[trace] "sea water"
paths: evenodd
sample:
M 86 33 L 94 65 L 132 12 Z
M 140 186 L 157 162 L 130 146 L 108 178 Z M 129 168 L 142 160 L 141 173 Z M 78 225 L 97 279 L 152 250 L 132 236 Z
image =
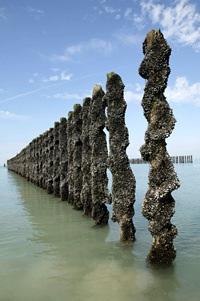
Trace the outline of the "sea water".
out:
M 200 301 L 200 164 L 181 164 L 175 166 L 181 182 L 181 188 L 173 193 L 176 200 L 176 212 L 172 222 L 177 226 L 179 234 L 175 240 L 177 256 L 173 266 L 166 268 L 154 268 L 148 265 L 145 258 L 151 245 L 151 237 L 147 228 L 148 224 L 141 212 L 141 205 L 147 188 L 148 176 L 148 165 L 133 165 L 137 183 L 134 222 L 137 230 L 136 235 L 137 240 L 132 244 L 119 243 L 119 227 L 110 220 L 109 225 L 101 228 L 95 227 L 93 221 L 89 218 L 82 216 L 82 212 L 73 210 L 70 205 L 61 201 L 12 172 L 8 172 L 6 168 L 0 168 L 0 301 L 114 301 Z M 110 205 L 108 210 L 113 211 Z

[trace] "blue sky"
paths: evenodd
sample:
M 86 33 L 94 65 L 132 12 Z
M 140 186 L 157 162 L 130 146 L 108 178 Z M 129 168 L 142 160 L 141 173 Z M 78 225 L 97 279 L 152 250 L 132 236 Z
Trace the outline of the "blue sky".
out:
M 0 35 L 1 39 L 0 60 L 0 164 L 17 153 L 35 137 L 52 126 L 55 121 L 66 115 L 75 103 L 82 103 L 83 98 L 91 95 L 92 88 L 97 82 L 105 88 L 107 72 L 114 71 L 120 74 L 126 87 L 125 97 L 128 105 L 127 109 L 126 120 L 130 136 L 130 145 L 127 151 L 130 157 L 139 156 L 139 148 L 143 143 L 144 132 L 147 126 L 140 103 L 142 98 L 144 81 L 138 74 L 138 68 L 143 58 L 142 49 L 142 43 L 147 32 L 154 28 L 160 28 L 172 49 L 172 53 L 170 62 L 171 70 L 168 87 L 166 94 L 177 120 L 176 128 L 168 141 L 168 149 L 171 155 L 182 154 L 192 154 L 196 157 L 200 157 L 200 52 L 200 2 L 192 0 L 163 1 L 149 0 L 76 0 L 72 1 L 64 0 L 51 1 L 47 0 L 0 0 Z

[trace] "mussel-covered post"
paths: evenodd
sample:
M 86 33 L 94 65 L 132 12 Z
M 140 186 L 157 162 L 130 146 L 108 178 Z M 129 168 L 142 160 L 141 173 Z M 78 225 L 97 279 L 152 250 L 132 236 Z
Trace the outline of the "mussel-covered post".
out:
M 133 222 L 134 209 L 133 207 L 135 200 L 135 178 L 130 167 L 129 159 L 126 153 L 126 149 L 129 144 L 129 139 L 128 130 L 125 124 L 125 114 L 127 106 L 124 97 L 124 85 L 119 75 L 112 72 L 107 75 L 106 95 L 104 96 L 104 100 L 107 105 L 107 127 L 109 131 L 109 147 L 110 151 L 109 156 L 109 165 L 112 175 L 112 194 L 113 214 L 112 219 L 119 223 L 121 232 L 120 237 L 122 241 L 135 241 L 135 228 Z
M 67 143 L 68 161 L 68 173 L 67 177 L 68 187 L 68 202 L 71 204 L 73 204 L 74 200 L 74 187 L 73 168 L 73 155 L 74 149 L 73 136 L 73 113 L 71 110 L 68 114 L 68 118 L 67 135 Z
M 147 34 L 143 47 L 144 58 L 139 69 L 139 74 L 147 81 L 142 102 L 144 113 L 148 123 L 148 128 L 145 134 L 145 143 L 141 148 L 141 154 L 144 160 L 150 162 L 149 187 L 144 200 L 143 207 L 143 214 L 149 221 L 149 229 L 153 237 L 153 242 L 148 258 L 151 263 L 160 264 L 169 264 L 175 259 L 176 253 L 175 249 L 173 245 L 173 240 L 177 234 L 176 226 L 171 223 L 171 219 L 174 213 L 175 202 L 171 194 L 172 191 L 178 188 L 180 184 L 170 157 L 166 148 L 166 138 L 168 138 L 174 128 L 176 120 L 175 119 L 164 94 L 167 84 L 169 73 L 170 75 L 169 60 L 171 50 L 163 36 L 160 30 L 153 30 Z
M 29 181 L 31 181 L 32 183 L 33 177 L 33 141 L 31 141 L 29 145 L 30 147 L 30 153 L 29 166 L 30 170 L 29 168 Z
M 43 144 L 43 136 L 42 133 L 39 137 L 38 144 L 39 148 L 38 151 L 39 156 L 38 161 L 38 186 L 41 187 L 42 187 L 43 171 L 43 151 L 44 153 Z
M 72 133 L 73 139 L 74 148 L 73 155 L 73 173 L 74 189 L 73 194 L 74 200 L 73 205 L 75 209 L 79 210 L 83 209 L 83 205 L 81 201 L 82 178 L 81 164 L 82 162 L 82 143 L 81 139 L 82 127 L 82 107 L 80 104 L 76 104 L 75 106 L 74 104 L 73 119 L 73 129 Z
M 47 184 L 46 182 L 47 191 L 49 194 L 53 193 L 53 159 L 54 141 L 54 134 L 53 136 L 54 129 L 52 128 L 50 128 L 48 132 L 48 155 L 47 172 Z
M 82 165 L 81 169 L 82 171 L 82 186 L 81 197 L 81 201 L 83 205 L 83 211 L 85 215 L 91 216 L 92 206 L 91 184 L 91 155 L 90 132 L 90 126 L 91 122 L 90 113 L 91 97 L 86 97 L 83 102 L 82 113 L 82 133 L 81 137 L 82 143 Z
M 60 121 L 60 130 L 59 134 L 60 138 L 60 192 L 61 200 L 63 200 L 64 201 L 68 199 L 68 183 L 67 179 L 68 165 L 68 160 L 67 141 L 67 119 L 65 118 L 61 118 Z
M 35 172 L 35 182 L 33 182 L 37 185 L 39 185 L 39 137 L 37 137 L 35 141 L 35 161 L 36 165 Z
M 43 172 L 42 183 L 42 188 L 46 189 L 46 183 L 47 175 L 48 153 L 48 132 L 47 130 L 44 134 L 43 147 L 43 169 L 42 174 Z
M 53 192 L 55 196 L 60 196 L 60 161 L 59 136 L 59 127 L 60 123 L 59 122 L 55 122 L 54 125 L 54 141 L 53 158 Z
M 103 225 L 108 223 L 109 213 L 106 204 L 109 200 L 108 187 L 107 168 L 108 152 L 107 148 L 106 135 L 104 131 L 106 119 L 105 110 L 105 105 L 102 100 L 105 93 L 100 85 L 96 85 L 93 90 L 90 114 L 91 119 L 90 130 L 91 156 L 91 181 L 92 203 L 92 216 L 94 220 L 97 225 Z

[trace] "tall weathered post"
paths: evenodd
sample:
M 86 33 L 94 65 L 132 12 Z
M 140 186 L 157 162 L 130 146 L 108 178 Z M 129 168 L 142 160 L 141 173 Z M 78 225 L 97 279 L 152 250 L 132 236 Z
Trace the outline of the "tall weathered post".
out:
M 47 172 L 48 164 L 48 132 L 47 130 L 44 134 L 43 145 L 43 166 L 42 175 L 43 173 L 42 182 L 42 188 L 45 189 L 46 189 Z
M 54 134 L 53 136 L 54 129 L 52 128 L 50 128 L 48 132 L 48 155 L 47 172 L 47 181 L 46 183 L 47 191 L 49 194 L 53 193 L 53 159 L 54 141 Z
M 90 114 L 91 118 L 90 131 L 91 155 L 91 181 L 92 203 L 92 217 L 97 225 L 103 225 L 108 223 L 109 213 L 105 204 L 109 201 L 108 187 L 107 168 L 108 152 L 107 148 L 106 135 L 104 131 L 106 119 L 105 110 L 105 105 L 102 100 L 105 93 L 99 85 L 96 85 L 93 90 L 92 100 Z
M 107 127 L 109 131 L 109 147 L 110 151 L 109 156 L 109 165 L 112 175 L 112 187 L 113 221 L 118 222 L 121 230 L 120 237 L 122 241 L 135 241 L 135 228 L 133 222 L 134 209 L 133 207 L 135 200 L 135 178 L 130 167 L 129 159 L 126 153 L 126 149 L 129 144 L 129 139 L 128 130 L 125 123 L 126 102 L 124 98 L 124 85 L 121 78 L 118 74 L 112 72 L 107 75 L 106 93 L 104 99 L 107 105 Z
M 30 152 L 29 167 L 29 181 L 33 182 L 32 181 L 32 180 L 33 174 L 32 176 L 33 170 L 33 141 L 31 141 L 29 145 L 30 147 Z
M 73 204 L 74 200 L 74 187 L 73 168 L 73 154 L 74 150 L 73 135 L 73 113 L 71 110 L 68 114 L 68 118 L 67 135 L 67 143 L 68 161 L 68 174 L 67 178 L 68 184 L 68 202 L 71 204 Z
M 61 200 L 66 201 L 64 200 L 68 200 L 68 183 L 67 179 L 68 165 L 68 160 L 67 141 L 67 119 L 65 118 L 61 118 L 60 121 L 60 130 L 59 134 L 60 138 L 60 192 Z
M 82 143 L 81 139 L 82 127 L 82 107 L 79 103 L 74 105 L 73 118 L 73 142 L 74 146 L 73 157 L 73 171 L 74 191 L 74 196 L 73 194 L 74 200 L 73 205 L 75 209 L 79 210 L 83 209 L 83 205 L 81 201 L 82 180 L 81 161 L 82 163 Z
M 81 166 L 82 174 L 82 186 L 81 197 L 81 201 L 83 205 L 83 211 L 85 215 L 91 216 L 92 209 L 92 205 L 91 184 L 91 151 L 90 134 L 90 126 L 91 122 L 90 111 L 91 101 L 92 101 L 90 97 L 86 97 L 83 102 L 82 113 L 82 133 L 81 137 L 82 143 L 82 168 Z
M 30 164 L 31 160 L 30 155 L 30 143 L 26 148 L 26 164 L 25 162 L 26 166 L 26 178 L 29 182 L 30 176 Z
M 54 125 L 54 140 L 53 157 L 53 192 L 55 196 L 60 196 L 60 157 L 59 140 L 59 128 L 60 124 L 59 122 L 55 122 Z
M 38 144 L 39 148 L 38 152 L 39 156 L 38 161 L 38 186 L 41 187 L 42 187 L 43 175 L 43 167 L 44 163 L 43 158 L 43 150 L 44 152 L 43 144 L 43 140 L 44 138 L 42 133 L 39 137 Z
M 35 177 L 34 182 L 37 186 L 39 183 L 39 138 L 38 136 L 35 140 Z
M 153 237 L 153 241 L 151 249 L 147 257 L 151 263 L 162 264 L 169 264 L 175 259 L 176 253 L 173 244 L 173 240 L 177 234 L 176 226 L 171 223 L 171 219 L 174 213 L 175 202 L 171 194 L 172 191 L 178 188 L 180 184 L 175 171 L 171 160 L 166 148 L 166 140 L 173 131 L 176 121 L 164 95 L 164 90 L 166 89 L 168 77 L 170 73 L 169 60 L 171 50 L 163 36 L 160 30 L 153 30 L 147 34 L 143 47 L 144 58 L 139 69 L 139 74 L 146 80 L 147 80 L 142 101 L 142 105 L 144 110 L 144 114 L 148 122 L 148 128 L 145 134 L 145 143 L 141 148 L 141 154 L 144 160 L 150 162 L 149 187 L 144 200 L 143 207 L 143 214 L 149 221 L 149 230 Z

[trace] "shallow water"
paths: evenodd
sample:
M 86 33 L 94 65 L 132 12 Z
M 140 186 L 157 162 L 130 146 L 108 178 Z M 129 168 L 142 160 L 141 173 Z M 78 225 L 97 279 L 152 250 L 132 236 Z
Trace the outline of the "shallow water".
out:
M 182 184 L 181 188 L 174 193 L 176 201 L 176 213 L 173 220 L 179 230 L 179 234 L 175 241 L 177 252 L 177 257 L 173 266 L 166 269 L 154 269 L 146 264 L 145 258 L 151 243 L 151 238 L 147 229 L 147 223 L 141 214 L 141 204 L 147 185 L 148 165 L 134 165 L 134 171 L 137 182 L 137 199 L 135 205 L 135 223 L 137 230 L 137 241 L 132 245 L 126 245 L 119 242 L 118 226 L 110 221 L 108 227 L 100 228 L 93 227 L 92 220 L 82 216 L 81 212 L 74 211 L 67 203 L 48 195 L 45 191 L 35 186 L 16 174 L 9 172 L 4 168 L 0 168 L 0 301 L 96 301 L 172 301 L 196 301 L 200 300 L 199 273 L 200 269 L 200 165 L 175 165 Z

